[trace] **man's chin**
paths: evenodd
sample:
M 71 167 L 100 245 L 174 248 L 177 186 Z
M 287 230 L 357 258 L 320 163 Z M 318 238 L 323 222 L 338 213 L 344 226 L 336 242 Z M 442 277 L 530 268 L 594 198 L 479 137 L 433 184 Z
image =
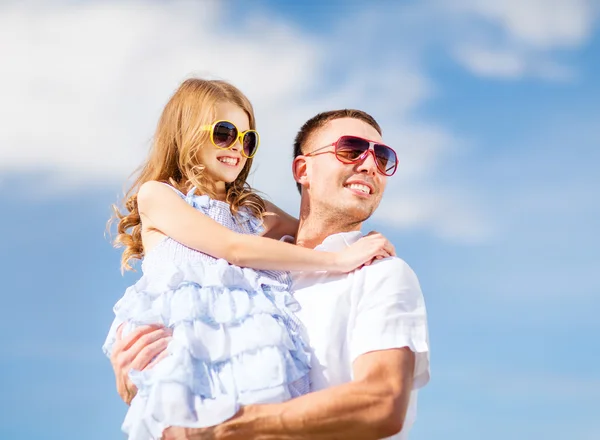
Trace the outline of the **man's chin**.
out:
M 355 203 L 353 204 L 349 204 L 344 211 L 344 215 L 347 219 L 352 221 L 354 223 L 361 223 L 365 221 L 370 218 L 374 211 L 374 209 L 371 205 L 363 204 L 359 205 Z

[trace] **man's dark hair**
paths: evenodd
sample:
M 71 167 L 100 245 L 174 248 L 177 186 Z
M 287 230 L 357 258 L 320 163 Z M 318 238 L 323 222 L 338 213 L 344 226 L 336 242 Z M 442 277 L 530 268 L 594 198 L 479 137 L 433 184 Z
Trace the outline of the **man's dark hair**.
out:
M 294 145 L 294 159 L 304 153 L 304 149 L 310 137 L 317 131 L 329 122 L 336 119 L 347 118 L 357 119 L 365 122 L 375 128 L 380 135 L 383 133 L 379 125 L 373 117 L 365 112 L 360 110 L 350 109 L 342 109 L 323 112 L 318 114 L 307 121 L 304 124 L 300 129 L 295 138 Z M 301 186 L 298 182 L 297 185 L 298 190 L 301 194 Z

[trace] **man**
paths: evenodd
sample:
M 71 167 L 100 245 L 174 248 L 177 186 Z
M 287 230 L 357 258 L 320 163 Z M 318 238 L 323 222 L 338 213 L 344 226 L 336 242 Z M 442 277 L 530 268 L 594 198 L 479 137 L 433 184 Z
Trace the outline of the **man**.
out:
M 164 439 L 376 439 L 388 437 L 405 440 L 416 415 L 417 390 L 429 381 L 429 352 L 425 306 L 417 278 L 407 264 L 397 257 L 377 261 L 349 274 L 302 272 L 292 274 L 294 294 L 302 308 L 298 315 L 305 327 L 312 352 L 311 379 L 313 392 L 281 404 L 243 406 L 236 416 L 218 426 L 204 429 L 169 428 L 165 432 Z M 307 121 L 297 135 L 294 150 L 293 173 L 301 194 L 300 220 L 296 245 L 330 251 L 336 251 L 359 240 L 361 224 L 371 216 L 379 204 L 389 176 L 396 171 L 396 154 L 381 143 L 381 128 L 371 116 L 359 110 L 340 110 L 322 113 Z M 111 361 L 115 370 L 119 393 L 128 403 L 133 393 L 127 374 L 130 369 L 151 368 L 168 342 L 168 331 L 153 327 L 139 328 L 116 345 Z

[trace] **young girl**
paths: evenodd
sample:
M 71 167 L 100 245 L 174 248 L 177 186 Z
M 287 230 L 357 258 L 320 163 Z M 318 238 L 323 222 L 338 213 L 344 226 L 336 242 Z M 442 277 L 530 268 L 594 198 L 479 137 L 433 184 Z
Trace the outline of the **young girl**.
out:
M 110 357 L 118 328 L 124 323 L 123 335 L 140 325 L 160 323 L 173 329 L 173 337 L 168 348 L 169 355 L 149 370 L 131 372 L 131 378 L 138 389 L 122 426 L 131 439 L 159 439 L 167 426 L 204 427 L 218 424 L 231 417 L 245 404 L 280 402 L 308 392 L 309 354 L 293 313 L 298 307 L 290 292 L 288 270 L 322 270 L 348 272 L 376 258 L 388 256 L 387 244 L 366 237 L 341 253 L 319 252 L 271 239 L 295 233 L 298 221 L 261 198 L 245 183 L 259 142 L 252 105 L 239 90 L 226 82 L 191 79 L 183 83 L 168 102 L 159 121 L 149 158 L 126 197 L 124 215 L 115 208 L 119 222 L 116 243 L 123 246 L 122 267 L 131 270 L 130 260 L 143 258 L 141 279 L 127 290 L 114 309 L 116 316 L 103 348 Z

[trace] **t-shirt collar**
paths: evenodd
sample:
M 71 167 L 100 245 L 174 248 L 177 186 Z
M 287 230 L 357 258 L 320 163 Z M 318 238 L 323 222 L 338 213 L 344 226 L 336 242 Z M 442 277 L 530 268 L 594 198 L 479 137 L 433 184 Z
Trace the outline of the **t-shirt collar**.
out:
M 327 237 L 325 239 L 322 243 L 315 247 L 315 250 L 328 251 L 335 252 L 340 251 L 358 241 L 362 236 L 362 231 L 351 231 L 349 232 L 343 232 L 334 234 Z M 294 243 L 296 239 L 292 236 L 286 235 L 279 240 L 289 243 Z
M 357 241 L 362 237 L 362 231 L 351 231 L 347 232 L 338 233 L 328 236 L 321 244 L 315 247 L 315 251 L 316 250 L 335 252 L 340 251 L 351 245 Z

